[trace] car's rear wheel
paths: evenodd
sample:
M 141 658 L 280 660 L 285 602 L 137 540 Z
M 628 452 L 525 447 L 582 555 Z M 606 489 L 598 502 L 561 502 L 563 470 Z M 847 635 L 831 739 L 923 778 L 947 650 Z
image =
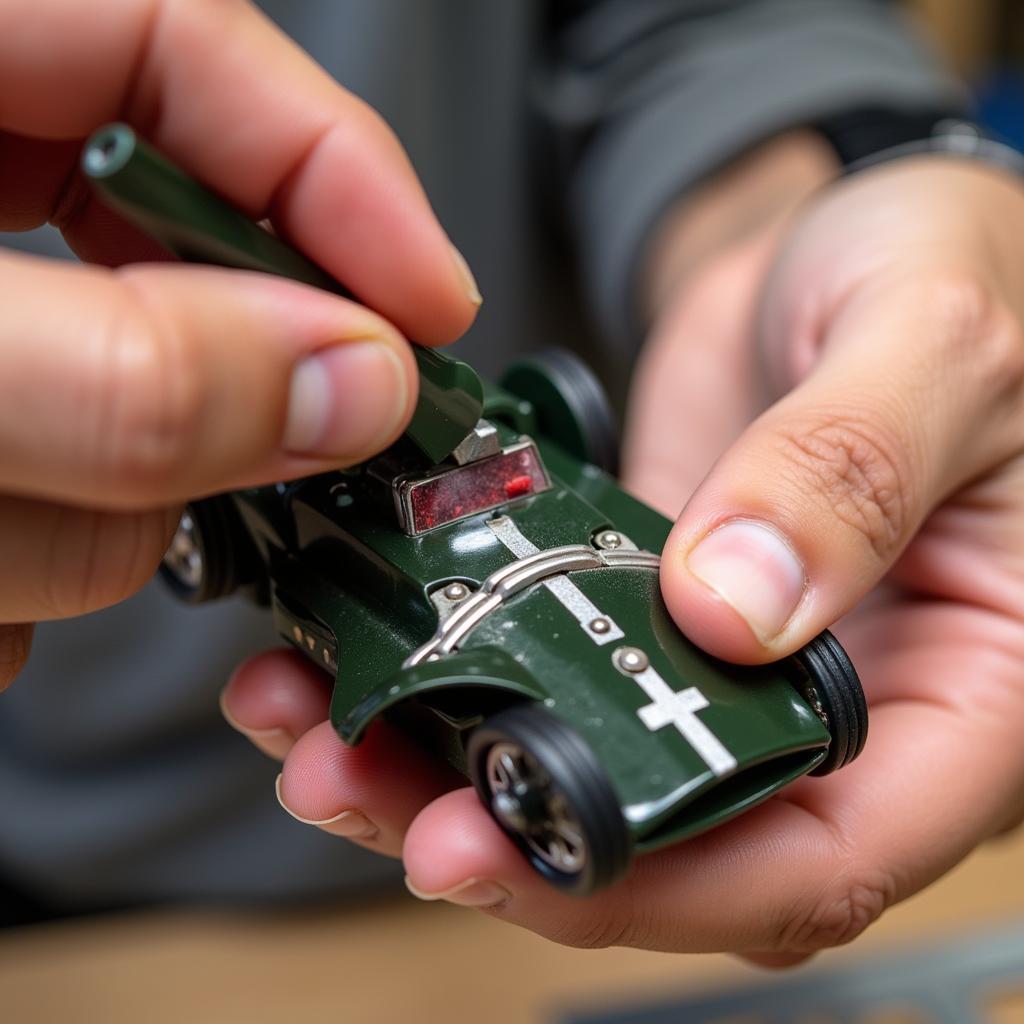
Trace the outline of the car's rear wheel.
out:
M 244 532 L 240 518 L 230 498 L 217 496 L 190 503 L 185 508 L 175 534 L 160 566 L 160 574 L 180 599 L 191 604 L 198 604 L 228 596 L 252 578 L 252 561 L 251 542 Z
M 525 356 L 512 364 L 501 379 L 502 387 L 533 404 L 542 434 L 558 441 L 569 453 L 613 475 L 617 475 L 619 462 L 619 438 L 615 414 L 603 387 L 591 368 L 572 352 L 561 348 L 550 348 Z
M 831 740 L 826 757 L 811 774 L 826 775 L 852 762 L 862 751 L 868 733 L 868 712 L 865 697 L 856 671 L 847 654 L 833 635 L 826 629 L 795 654 L 794 658 L 807 676 L 802 694 L 829 731 Z
M 536 706 L 520 705 L 498 713 L 479 726 L 470 737 L 467 761 L 476 791 L 499 825 L 523 851 L 534 868 L 554 885 L 577 895 L 587 895 L 611 884 L 625 873 L 631 857 L 631 841 L 616 795 L 593 751 L 573 729 Z

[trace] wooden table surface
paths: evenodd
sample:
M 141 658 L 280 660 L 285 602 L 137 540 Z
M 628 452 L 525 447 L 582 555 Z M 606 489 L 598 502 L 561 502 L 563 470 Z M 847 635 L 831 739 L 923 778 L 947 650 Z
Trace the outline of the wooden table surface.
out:
M 197 1022 L 279 1024 L 283 1021 L 384 1022 L 486 1021 L 490 1024 L 554 1020 L 560 1011 L 627 1002 L 733 983 L 764 980 L 766 974 L 722 956 L 676 956 L 619 949 L 585 951 L 562 948 L 470 910 L 419 902 L 409 897 L 375 907 L 316 913 L 240 914 L 160 911 L 43 925 L 0 933 L 0 1021 L 20 1024 Z M 1024 920 L 1024 834 L 989 846 L 926 892 L 894 909 L 854 945 L 822 956 L 818 962 L 833 968 L 889 949 L 977 932 L 987 926 Z

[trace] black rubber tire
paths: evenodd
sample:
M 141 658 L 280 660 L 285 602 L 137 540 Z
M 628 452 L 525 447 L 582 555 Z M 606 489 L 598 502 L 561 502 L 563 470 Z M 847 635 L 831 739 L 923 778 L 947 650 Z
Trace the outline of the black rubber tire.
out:
M 189 604 L 196 605 L 230 596 L 241 586 L 252 581 L 252 545 L 233 502 L 226 496 L 216 496 L 188 503 L 184 512 L 192 517 L 196 543 L 201 559 L 201 575 L 197 584 L 191 586 L 162 561 L 159 571 L 161 576 L 179 599 Z
M 868 710 L 862 687 L 853 664 L 836 638 L 826 629 L 795 654 L 794 658 L 806 674 L 827 718 L 831 741 L 826 758 L 811 774 L 818 776 L 827 775 L 851 763 L 863 750 L 868 731 Z
M 542 432 L 567 446 L 570 453 L 614 476 L 619 472 L 620 442 L 616 417 L 602 385 L 588 365 L 571 351 L 561 348 L 549 348 L 533 353 L 513 363 L 502 378 L 502 387 L 534 403 Z
M 577 896 L 586 896 L 610 885 L 624 875 L 631 861 L 632 843 L 617 796 L 592 749 L 573 729 L 535 705 L 523 704 L 499 712 L 477 727 L 470 736 L 467 749 L 467 763 L 471 779 L 484 806 L 491 812 L 491 794 L 486 771 L 487 754 L 496 742 L 512 741 L 531 754 L 547 773 L 553 786 L 564 798 L 581 828 L 586 852 L 584 865 L 579 872 L 569 873 L 558 870 L 535 853 L 522 835 L 508 828 L 495 817 L 496 821 L 524 853 L 535 870 L 556 887 Z

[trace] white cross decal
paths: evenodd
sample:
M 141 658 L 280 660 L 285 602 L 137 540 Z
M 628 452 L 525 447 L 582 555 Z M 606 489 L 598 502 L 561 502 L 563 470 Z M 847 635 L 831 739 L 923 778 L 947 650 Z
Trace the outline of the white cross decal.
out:
M 696 712 L 709 707 L 709 702 L 697 688 L 692 686 L 680 691 L 674 691 L 653 668 L 649 667 L 633 676 L 653 703 L 639 709 L 637 713 L 648 729 L 653 732 L 667 725 L 674 725 L 714 774 L 720 776 L 734 769 L 737 763 L 735 759 L 705 724 L 697 717 Z

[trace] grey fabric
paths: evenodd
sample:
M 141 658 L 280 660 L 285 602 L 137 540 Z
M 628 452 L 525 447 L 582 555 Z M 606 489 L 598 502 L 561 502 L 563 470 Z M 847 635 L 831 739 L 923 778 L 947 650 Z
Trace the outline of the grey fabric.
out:
M 862 0 L 637 0 L 547 3 L 536 0 L 266 0 L 265 8 L 348 87 L 368 99 L 392 123 L 409 151 L 445 226 L 473 265 L 486 300 L 478 323 L 459 348 L 491 374 L 516 350 L 561 342 L 586 351 L 621 396 L 637 341 L 631 278 L 649 228 L 667 202 L 729 158 L 772 132 L 867 102 L 959 108 L 960 98 L 885 4 Z M 197 611 L 179 607 L 155 585 L 122 606 L 75 621 L 40 626 L 29 668 L 0 703 L 0 874 L 69 907 L 144 898 L 287 898 L 397 881 L 398 866 L 291 822 L 276 806 L 271 785 L 277 769 L 220 722 L 216 696 L 238 659 L 275 641 L 267 616 L 234 601 Z M 53 252 L 55 240 L 44 232 L 0 241 Z
M 897 8 L 869 0 L 737 0 L 733 2 L 633 0 L 596 4 L 565 32 L 550 94 L 553 121 L 592 129 L 578 160 L 571 199 L 589 299 L 609 335 L 620 344 L 639 340 L 640 325 L 632 299 L 644 243 L 658 216 L 680 193 L 755 143 L 793 125 L 812 124 L 831 113 L 871 106 L 901 109 L 962 108 L 966 97 L 921 51 Z

